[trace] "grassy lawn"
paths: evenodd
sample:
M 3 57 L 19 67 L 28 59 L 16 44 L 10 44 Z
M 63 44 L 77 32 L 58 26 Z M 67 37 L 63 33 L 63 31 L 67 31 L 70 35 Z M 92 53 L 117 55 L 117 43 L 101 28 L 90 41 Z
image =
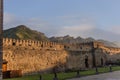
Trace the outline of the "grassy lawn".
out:
M 70 78 L 76 77 L 76 74 L 78 73 L 74 72 L 70 72 L 66 73 L 58 73 L 57 76 L 58 74 L 58 79 L 60 80 L 64 80 Z M 4 79 L 2 80 L 39 80 L 39 74 L 35 75 L 25 76 L 18 78 Z M 80 71 L 80 75 L 82 76 L 93 75 L 96 73 L 95 70 L 96 69 L 92 69 L 90 70 L 84 71 Z M 52 74 L 43 74 L 42 77 L 43 80 L 53 80 L 54 75 Z M 99 73 L 102 73 L 109 72 L 109 67 L 105 67 L 101 68 L 98 68 Z M 120 66 L 113 66 L 112 69 L 114 71 L 120 70 Z

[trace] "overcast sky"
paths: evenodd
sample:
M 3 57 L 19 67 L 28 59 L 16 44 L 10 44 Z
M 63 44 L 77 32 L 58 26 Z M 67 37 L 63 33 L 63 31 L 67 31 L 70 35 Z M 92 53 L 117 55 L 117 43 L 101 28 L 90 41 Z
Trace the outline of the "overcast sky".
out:
M 27 26 L 32 29 L 37 30 L 44 33 L 49 37 L 54 36 L 61 36 L 68 35 L 68 34 L 75 37 L 80 36 L 85 38 L 88 37 L 92 37 L 96 39 L 103 39 L 111 41 L 120 41 L 120 0 L 4 0 L 4 29 L 6 29 L 17 26 L 22 24 Z

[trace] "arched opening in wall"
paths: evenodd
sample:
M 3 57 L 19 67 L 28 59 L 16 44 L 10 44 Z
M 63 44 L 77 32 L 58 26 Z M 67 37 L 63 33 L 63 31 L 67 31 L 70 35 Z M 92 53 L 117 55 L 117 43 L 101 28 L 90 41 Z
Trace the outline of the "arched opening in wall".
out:
M 101 66 L 103 66 L 103 58 L 101 58 Z
M 88 57 L 89 56 L 85 56 L 85 67 L 88 68 L 89 68 Z

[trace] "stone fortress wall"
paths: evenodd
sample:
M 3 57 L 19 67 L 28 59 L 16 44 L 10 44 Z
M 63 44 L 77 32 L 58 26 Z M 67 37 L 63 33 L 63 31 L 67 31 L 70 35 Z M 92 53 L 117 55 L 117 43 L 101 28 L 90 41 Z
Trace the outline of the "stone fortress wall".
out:
M 64 46 L 60 44 L 58 44 L 54 42 L 46 42 L 40 41 L 26 40 L 21 40 L 17 39 L 16 41 L 16 39 L 4 38 L 3 41 L 4 45 L 3 43 L 3 46 L 13 46 L 24 47 L 29 48 L 40 49 L 44 48 L 45 49 L 53 49 L 56 50 L 54 49 L 60 50 L 64 49 Z
M 18 40 L 14 39 L 4 38 L 3 41 L 3 60 L 4 58 L 7 62 L 8 60 L 7 69 L 10 70 L 22 70 L 23 74 L 33 73 L 40 72 L 51 72 L 55 67 L 57 70 L 58 71 L 63 71 L 71 69 L 73 70 L 76 69 L 84 69 L 91 68 L 97 66 L 102 66 L 106 64 L 106 62 L 111 60 L 115 61 L 119 59 L 120 57 L 120 56 L 118 56 L 120 52 L 120 49 L 118 48 L 113 48 L 104 46 L 104 44 L 99 42 L 91 42 L 76 44 L 61 44 L 53 42 L 45 42 L 29 40 Z

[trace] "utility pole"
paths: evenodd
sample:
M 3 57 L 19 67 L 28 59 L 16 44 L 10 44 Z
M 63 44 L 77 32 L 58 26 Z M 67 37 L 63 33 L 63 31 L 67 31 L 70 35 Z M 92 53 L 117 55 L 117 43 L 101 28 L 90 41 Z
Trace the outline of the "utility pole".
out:
M 0 80 L 2 80 L 2 68 L 3 56 L 3 0 L 0 0 Z

